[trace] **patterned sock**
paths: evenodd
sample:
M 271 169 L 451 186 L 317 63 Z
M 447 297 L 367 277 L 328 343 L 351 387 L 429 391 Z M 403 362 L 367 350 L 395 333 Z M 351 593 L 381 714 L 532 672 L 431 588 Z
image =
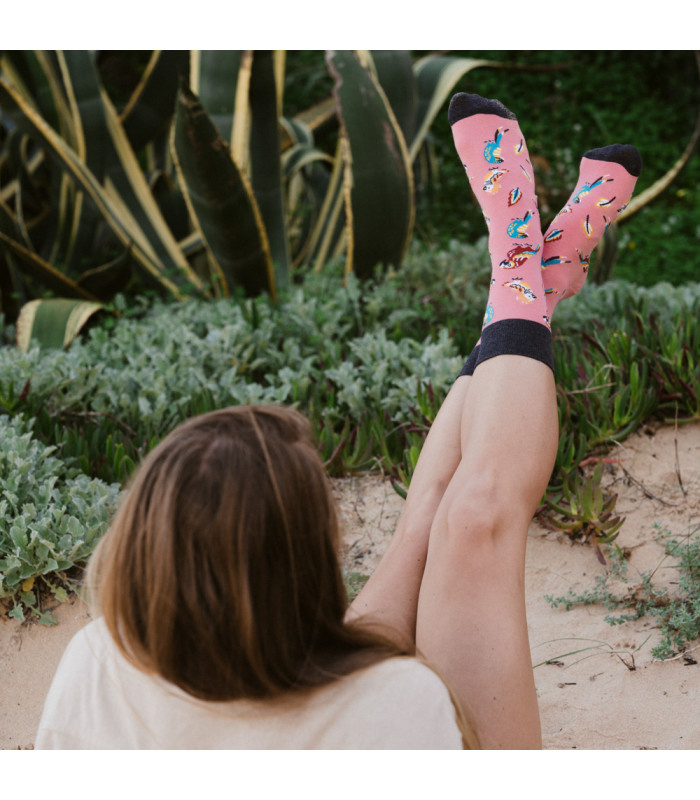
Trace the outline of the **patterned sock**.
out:
M 477 365 L 491 357 L 508 353 L 528 356 L 553 366 L 551 343 L 541 271 L 543 243 L 532 169 L 526 145 L 515 115 L 498 101 L 461 93 L 452 98 L 448 114 L 456 148 L 489 228 L 489 248 L 492 264 L 491 283 L 480 343 L 475 357 Z
M 577 186 L 565 206 L 554 219 L 544 235 L 544 246 L 542 254 L 542 275 L 546 296 L 546 314 L 549 321 L 559 300 L 578 293 L 586 279 L 591 253 L 607 228 L 626 206 L 631 198 L 642 164 L 638 151 L 631 145 L 614 144 L 607 147 L 589 151 L 582 158 Z

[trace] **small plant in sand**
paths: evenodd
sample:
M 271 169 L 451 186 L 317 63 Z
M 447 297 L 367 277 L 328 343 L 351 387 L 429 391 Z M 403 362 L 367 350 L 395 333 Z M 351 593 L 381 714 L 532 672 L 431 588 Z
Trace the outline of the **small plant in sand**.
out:
M 570 590 L 567 595 L 558 597 L 547 596 L 546 600 L 554 607 L 564 607 L 567 611 L 578 605 L 598 605 L 619 613 L 607 615 L 604 620 L 612 625 L 619 625 L 648 616 L 656 618 L 660 633 L 658 644 L 651 651 L 656 659 L 682 658 L 689 664 L 697 663 L 689 654 L 689 644 L 700 637 L 700 526 L 679 538 L 655 524 L 655 538 L 664 545 L 665 555 L 656 568 L 630 576 L 629 562 L 623 550 L 616 546 L 611 548 L 608 567 L 605 574 L 597 577 L 593 588 L 578 592 Z M 653 580 L 661 567 L 673 570 L 677 576 L 673 592 Z
M 599 462 L 593 473 L 587 476 L 582 476 L 578 473 L 571 473 L 567 478 L 560 492 L 548 494 L 546 498 L 546 508 L 550 511 L 547 521 L 555 528 L 566 532 L 573 541 L 582 542 L 592 542 L 599 560 L 604 564 L 605 560 L 599 546 L 601 544 L 611 544 L 617 537 L 625 518 L 615 514 L 617 494 L 608 494 L 601 485 L 602 475 L 602 462 Z

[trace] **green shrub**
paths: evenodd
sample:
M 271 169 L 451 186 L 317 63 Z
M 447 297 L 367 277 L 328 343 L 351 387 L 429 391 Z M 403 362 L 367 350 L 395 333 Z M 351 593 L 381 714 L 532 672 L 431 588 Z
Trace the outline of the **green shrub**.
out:
M 664 545 L 665 557 L 674 560 L 674 564 L 663 564 L 677 571 L 676 589 L 672 592 L 654 582 L 654 576 L 660 566 L 631 577 L 628 563 L 623 551 L 616 547 L 610 550 L 609 568 L 604 575 L 597 577 L 593 588 L 578 592 L 570 590 L 566 596 L 545 598 L 554 607 L 562 607 L 567 610 L 579 605 L 599 605 L 618 613 L 606 615 L 605 620 L 612 625 L 619 625 L 647 616 L 654 617 L 659 625 L 660 634 L 658 642 L 652 649 L 652 656 L 661 659 L 667 659 L 684 650 L 690 642 L 700 637 L 700 536 L 697 528 L 682 538 L 674 537 L 669 530 L 663 530 L 656 524 L 655 529 L 656 539 Z
M 43 621 L 51 621 L 50 613 L 42 610 L 36 582 L 38 577 L 57 599 L 63 599 L 70 584 L 66 572 L 87 559 L 106 527 L 116 505 L 119 487 L 88 477 L 55 456 L 55 447 L 47 447 L 34 438 L 29 424 L 23 420 L 1 416 L 0 421 L 0 565 L 0 598 L 12 598 L 13 608 L 9 614 L 19 619 L 24 619 L 24 609 L 28 608 Z
M 407 490 L 427 429 L 478 336 L 488 283 L 488 260 L 485 239 L 474 246 L 453 244 L 446 250 L 415 246 L 400 271 L 386 273 L 360 285 L 354 277 L 343 278 L 341 269 L 314 276 L 282 293 L 277 306 L 265 298 L 161 303 L 128 311 L 110 325 L 95 325 L 67 351 L 0 347 L 0 420 L 26 426 L 36 448 L 52 448 L 51 457 L 69 466 L 73 480 L 79 470 L 89 479 L 123 484 L 146 453 L 183 419 L 217 408 L 246 402 L 295 404 L 310 417 L 329 474 L 342 474 L 379 467 L 391 477 L 400 494 Z M 643 288 L 616 280 L 599 287 L 590 286 L 559 307 L 553 323 L 561 437 L 550 489 L 580 491 L 579 464 L 589 453 L 629 434 L 650 417 L 700 419 L 700 327 L 697 318 L 700 284 Z

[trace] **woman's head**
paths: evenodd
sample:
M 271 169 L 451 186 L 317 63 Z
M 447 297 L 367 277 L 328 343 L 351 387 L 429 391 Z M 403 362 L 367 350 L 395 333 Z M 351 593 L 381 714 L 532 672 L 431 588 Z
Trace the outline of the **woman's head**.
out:
M 284 408 L 242 406 L 209 413 L 182 424 L 151 452 L 140 468 L 115 519 L 91 562 L 89 582 L 109 629 L 123 652 L 140 668 L 157 673 L 197 697 L 213 700 L 273 696 L 289 689 L 317 685 L 333 678 L 335 660 L 377 640 L 346 628 L 343 621 L 347 600 L 337 557 L 338 529 L 334 503 L 319 455 L 311 442 L 308 423 L 299 413 Z

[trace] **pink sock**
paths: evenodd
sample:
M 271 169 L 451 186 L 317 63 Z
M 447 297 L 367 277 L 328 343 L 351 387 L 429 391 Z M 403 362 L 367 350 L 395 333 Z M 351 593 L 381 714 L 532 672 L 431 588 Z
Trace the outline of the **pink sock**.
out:
M 591 254 L 604 232 L 630 200 L 641 169 L 641 158 L 637 150 L 630 145 L 615 144 L 585 153 L 582 159 L 577 186 L 567 203 L 555 218 L 545 233 L 542 257 L 542 278 L 546 295 L 546 315 L 549 321 L 558 302 L 565 297 L 574 295 L 581 289 L 586 279 Z
M 480 205 L 489 229 L 489 248 L 492 264 L 491 286 L 484 321 L 484 327 L 504 319 L 527 319 L 545 325 L 546 306 L 540 271 L 543 244 L 532 168 L 524 138 L 514 114 L 498 101 L 486 99 L 477 95 L 457 94 L 450 103 L 449 118 L 457 151 L 465 169 L 472 189 Z
M 528 356 L 552 366 L 551 342 L 541 268 L 543 242 L 532 168 L 524 138 L 514 114 L 498 101 L 461 93 L 452 98 L 448 114 L 456 148 L 489 229 L 489 249 L 492 266 L 491 283 L 476 365 L 489 358 L 508 353 Z

